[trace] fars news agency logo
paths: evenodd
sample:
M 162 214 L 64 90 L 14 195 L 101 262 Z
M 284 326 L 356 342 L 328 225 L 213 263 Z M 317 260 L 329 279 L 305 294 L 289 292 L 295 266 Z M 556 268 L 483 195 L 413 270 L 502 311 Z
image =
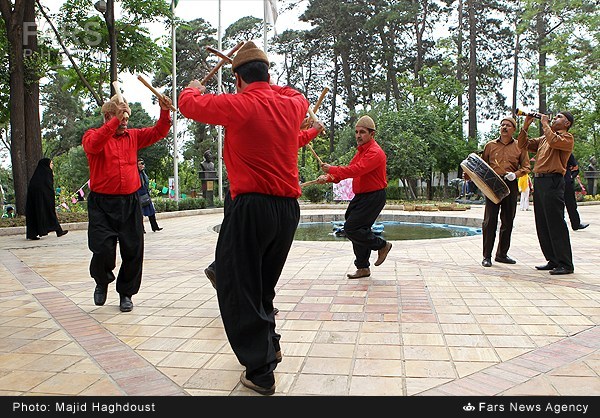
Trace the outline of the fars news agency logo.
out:
M 68 26 L 59 28 L 48 26 L 43 22 L 39 25 L 35 22 L 24 22 L 22 34 L 23 42 L 23 53 L 26 58 L 33 55 L 33 50 L 28 47 L 28 43 L 35 35 L 40 36 L 50 34 L 54 35 L 54 29 L 58 32 L 60 37 L 63 41 L 68 40 L 75 50 L 84 45 L 91 47 L 98 47 L 102 41 L 102 37 L 100 29 L 101 25 L 96 21 L 89 21 L 80 26 Z
M 463 406 L 463 410 L 467 412 L 470 412 L 475 411 L 476 408 L 469 402 L 468 404 Z

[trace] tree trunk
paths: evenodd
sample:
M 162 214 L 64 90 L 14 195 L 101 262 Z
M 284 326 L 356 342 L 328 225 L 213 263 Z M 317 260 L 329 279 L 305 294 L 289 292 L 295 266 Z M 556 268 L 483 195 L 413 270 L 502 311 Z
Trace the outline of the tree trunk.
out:
M 0 10 L 5 21 L 6 25 L 7 38 L 9 43 L 10 89 L 10 97 L 11 155 L 12 171 L 14 182 L 16 213 L 22 216 L 25 212 L 25 207 L 28 182 L 34 171 L 41 156 L 41 137 L 39 115 L 39 83 L 36 76 L 33 80 L 26 79 L 25 57 L 32 57 L 37 51 L 37 34 L 35 30 L 35 0 L 27 0 L 16 2 L 13 10 L 10 2 L 6 0 L 0 0 Z
M 545 6 L 545 1 L 540 6 L 540 10 L 536 17 L 537 46 L 538 48 L 538 94 L 539 107 L 538 111 L 543 114 L 547 114 L 547 96 L 545 76 L 546 72 L 546 59 L 547 55 L 544 49 L 546 35 Z
M 463 32 L 464 28 L 463 21 L 463 0 L 459 0 L 458 7 L 458 23 L 457 46 L 457 70 L 456 75 L 459 82 L 462 86 L 463 80 Z M 462 118 L 463 110 L 463 96 L 462 92 L 458 94 L 457 103 L 459 111 L 461 116 L 459 125 L 460 137 L 463 138 L 463 122 Z
M 330 117 L 329 138 L 329 150 L 330 158 L 333 153 L 335 145 L 335 134 L 334 130 L 335 124 L 336 102 L 338 87 L 339 59 L 338 61 L 338 55 L 334 55 L 334 75 L 332 89 L 332 93 L 331 113 Z
M 477 42 L 476 38 L 477 32 L 475 0 L 468 0 L 469 38 L 469 59 L 468 82 L 468 101 L 469 105 L 468 112 L 468 120 L 469 118 L 468 131 L 469 141 L 477 142 L 477 99 L 476 95 L 477 81 Z

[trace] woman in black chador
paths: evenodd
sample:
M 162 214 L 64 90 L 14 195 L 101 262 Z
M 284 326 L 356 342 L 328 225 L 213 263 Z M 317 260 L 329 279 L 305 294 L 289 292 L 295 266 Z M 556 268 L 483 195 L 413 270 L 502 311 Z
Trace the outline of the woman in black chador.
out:
M 65 235 L 68 231 L 61 228 L 56 214 L 54 184 L 53 179 L 53 164 L 50 158 L 44 158 L 39 161 L 35 171 L 28 184 L 25 215 L 26 215 L 26 235 L 27 239 L 38 240 L 42 236 L 46 236 L 51 231 L 55 231 L 58 237 Z

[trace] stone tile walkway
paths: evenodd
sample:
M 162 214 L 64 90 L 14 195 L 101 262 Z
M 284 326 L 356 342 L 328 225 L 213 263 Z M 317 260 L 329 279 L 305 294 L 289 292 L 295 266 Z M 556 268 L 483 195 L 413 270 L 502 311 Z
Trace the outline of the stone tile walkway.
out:
M 510 255 L 518 261 L 514 266 L 495 263 L 489 268 L 481 267 L 481 236 L 395 242 L 386 262 L 372 269 L 372 277 L 349 281 L 345 274 L 354 270 L 351 245 L 348 241 L 294 242 L 280 281 L 275 303 L 280 310 L 276 323 L 282 336 L 283 361 L 276 370 L 276 396 L 319 395 L 354 396 L 507 395 L 600 396 L 600 256 L 597 248 L 600 236 L 600 205 L 579 205 L 580 215 L 591 227 L 570 233 L 576 273 L 564 276 L 552 276 L 533 267 L 544 262 L 536 237 L 533 212 L 517 212 Z M 163 231 L 145 234 L 144 276 L 141 291 L 133 297 L 134 311 L 121 314 L 113 284 L 105 306 L 95 306 L 92 297 L 94 285 L 88 271 L 90 257 L 85 224 L 63 225 L 71 233 L 60 238 L 52 234 L 37 241 L 27 241 L 23 230 L 0 231 L 0 395 L 144 395 L 214 395 L 235 396 L 258 395 L 239 384 L 242 369 L 230 348 L 221 323 L 215 292 L 202 271 L 213 259 L 217 233 L 212 229 L 222 221 L 221 209 L 158 215 Z M 385 219 L 432 221 L 480 226 L 484 208 L 477 206 L 462 212 L 408 212 L 391 208 L 384 211 Z M 302 207 L 303 220 L 329 220 L 333 216 L 342 217 L 345 206 Z

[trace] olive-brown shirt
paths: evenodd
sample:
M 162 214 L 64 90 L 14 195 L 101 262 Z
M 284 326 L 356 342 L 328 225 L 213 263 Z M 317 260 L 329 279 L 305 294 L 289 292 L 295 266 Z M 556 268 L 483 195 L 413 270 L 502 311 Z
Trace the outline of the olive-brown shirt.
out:
M 514 172 L 517 178 L 527 174 L 531 171 L 529 158 L 527 150 L 519 148 L 517 141 L 513 139 L 506 144 L 502 142 L 500 138 L 487 142 L 483 149 L 482 158 L 496 173 L 502 177 L 509 172 Z
M 540 137 L 529 139 L 526 131 L 522 129 L 518 137 L 518 143 L 519 147 L 536 153 L 536 161 L 533 169 L 534 173 L 556 173 L 565 174 L 568 160 L 574 148 L 574 139 L 573 135 L 566 131 L 562 130 L 556 132 L 552 131 L 550 127 L 543 127 L 544 135 Z

